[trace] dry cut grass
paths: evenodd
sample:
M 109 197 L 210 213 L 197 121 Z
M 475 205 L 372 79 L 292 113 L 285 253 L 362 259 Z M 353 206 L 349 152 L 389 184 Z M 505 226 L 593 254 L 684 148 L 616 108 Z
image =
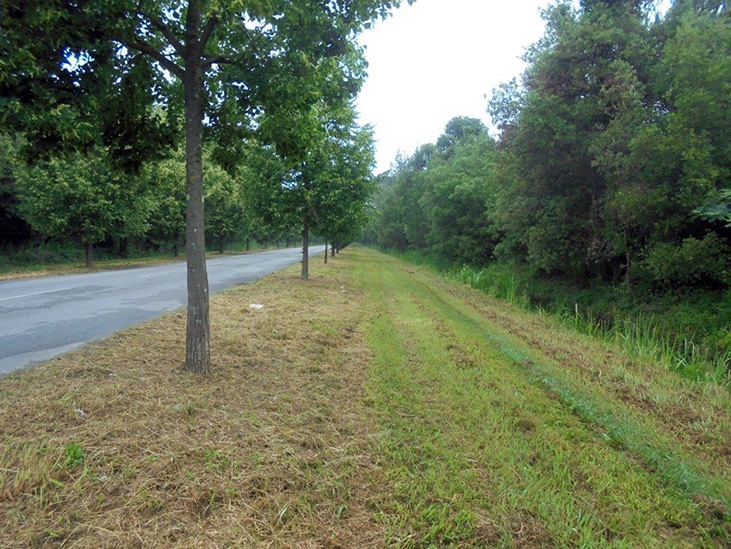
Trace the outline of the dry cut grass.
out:
M 239 287 L 212 298 L 213 374 L 201 378 L 180 370 L 184 356 L 184 314 L 175 312 L 34 368 L 5 378 L 0 383 L 0 547 L 323 547 L 381 547 L 384 534 L 369 508 L 369 487 L 378 481 L 378 470 L 373 466 L 370 419 L 360 394 L 370 356 L 359 333 L 363 311 L 361 295 L 347 287 L 336 260 L 330 263 L 327 280 L 315 276 L 305 283 L 297 279 L 297 266 L 254 284 Z

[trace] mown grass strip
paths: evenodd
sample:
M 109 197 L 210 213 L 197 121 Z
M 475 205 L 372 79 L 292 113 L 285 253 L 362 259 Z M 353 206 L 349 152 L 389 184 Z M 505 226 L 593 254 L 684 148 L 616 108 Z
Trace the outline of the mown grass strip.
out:
M 502 345 L 501 350 L 518 364 L 523 365 L 532 379 L 557 395 L 564 404 L 587 422 L 600 428 L 607 441 L 621 449 L 625 449 L 634 455 L 641 456 L 647 467 L 651 468 L 666 480 L 691 496 L 706 497 L 721 502 L 725 508 L 731 509 L 731 486 L 727 480 L 713 475 L 719 471 L 712 471 L 697 460 L 685 455 L 673 447 L 672 440 L 663 437 L 640 423 L 642 419 L 633 417 L 624 410 L 612 406 L 587 392 L 586 388 L 580 388 L 565 379 L 555 376 L 548 367 L 525 357 L 530 356 L 507 345 Z
M 526 369 L 527 352 L 520 355 L 498 335 L 489 335 L 495 327 L 469 313 L 469 307 L 456 301 L 437 279 L 385 257 L 364 250 L 358 278 L 371 296 L 379 296 L 378 311 L 368 330 L 368 341 L 375 352 L 372 393 L 386 433 L 380 442 L 394 495 L 383 501 L 380 518 L 389 528 L 391 544 L 401 547 L 661 547 L 712 547 L 729 540 L 722 520 L 709 519 L 705 509 L 666 479 L 664 471 L 650 470 L 630 457 L 625 448 L 609 443 L 593 423 L 598 418 L 582 417 L 582 410 L 555 395 L 544 373 Z M 695 489 L 707 487 L 699 482 Z
M 714 464 L 705 463 L 696 456 L 687 455 L 679 448 L 676 440 L 662 432 L 640 415 L 631 413 L 619 403 L 607 398 L 607 394 L 575 378 L 571 374 L 541 353 L 540 349 L 529 347 L 503 332 L 494 324 L 485 324 L 485 319 L 464 308 L 459 308 L 459 314 L 475 328 L 475 334 L 485 337 L 498 347 L 519 366 L 523 367 L 533 380 L 555 394 L 571 409 L 587 422 L 600 428 L 604 437 L 613 444 L 643 458 L 647 466 L 657 470 L 665 479 L 690 495 L 715 500 L 727 509 L 731 509 L 731 477 L 728 469 L 719 470 Z M 655 389 L 664 390 L 657 379 Z M 727 411 L 729 399 L 725 399 Z M 676 377 L 668 373 L 667 378 Z M 710 385 L 702 382 L 701 387 Z
M 372 480 L 380 474 L 373 463 L 371 417 L 362 397 L 363 374 L 371 357 L 359 331 L 365 297 L 350 289 L 344 261 L 331 261 L 325 277 L 317 268 L 308 282 L 300 281 L 298 266 L 211 297 L 213 372 L 208 376 L 196 376 L 184 372 L 184 315 L 180 310 L 53 360 L 0 379 L 0 548 L 50 547 L 181 548 L 240 547 L 244 548 L 339 547 L 378 549 L 384 546 L 383 527 L 375 521 L 370 507 Z

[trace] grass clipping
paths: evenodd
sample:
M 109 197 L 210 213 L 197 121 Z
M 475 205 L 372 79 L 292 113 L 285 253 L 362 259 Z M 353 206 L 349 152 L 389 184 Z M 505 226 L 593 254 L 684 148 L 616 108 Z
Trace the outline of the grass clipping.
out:
M 368 411 L 363 406 L 362 385 L 370 358 L 359 332 L 364 309 L 362 296 L 347 287 L 336 260 L 327 266 L 326 276 L 299 281 L 296 267 L 214 296 L 211 301 L 213 373 L 203 377 L 183 372 L 185 314 L 175 312 L 0 381 L 0 547 L 325 547 L 382 547 L 385 534 L 372 517 L 368 495 L 378 473 L 373 463 Z

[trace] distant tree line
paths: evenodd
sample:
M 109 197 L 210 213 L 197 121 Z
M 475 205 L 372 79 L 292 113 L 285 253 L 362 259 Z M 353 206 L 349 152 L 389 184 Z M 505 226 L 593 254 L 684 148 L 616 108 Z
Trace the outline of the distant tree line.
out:
M 436 143 L 420 147 L 411 157 L 399 159 L 381 180 L 372 237 L 384 248 L 421 250 L 455 261 L 481 265 L 494 260 L 513 262 L 541 277 L 558 276 L 580 282 L 599 280 L 635 291 L 656 291 L 691 287 L 719 289 L 731 287 L 731 15 L 724 2 L 708 0 L 676 0 L 668 12 L 658 16 L 653 2 L 634 0 L 583 0 L 578 8 L 562 1 L 545 10 L 546 35 L 526 52 L 528 67 L 521 77 L 495 90 L 487 108 L 500 133 L 494 140 L 479 120 L 456 117 Z
M 86 265 L 92 267 L 94 246 L 110 247 L 114 256 L 126 257 L 131 246 L 138 252 L 153 251 L 180 255 L 185 241 L 185 160 L 182 152 L 174 152 L 168 158 L 146 162 L 137 173 L 127 173 L 111 166 L 101 151 L 73 152 L 28 164 L 20 156 L 21 138 L 0 134 L 0 160 L 4 169 L 0 182 L 0 248 L 8 252 L 23 247 L 32 247 L 49 241 L 82 246 L 86 249 Z M 320 239 L 333 243 L 353 241 L 365 224 L 368 200 L 376 184 L 370 174 L 373 161 L 372 136 L 369 129 L 348 128 L 342 142 L 329 152 L 338 154 L 329 170 L 322 168 L 311 176 L 314 187 L 305 195 L 297 178 L 274 151 L 250 142 L 246 150 L 247 163 L 230 172 L 210 161 L 204 175 L 205 230 L 207 242 L 221 254 L 230 243 L 244 244 L 253 241 L 264 247 L 281 244 L 301 245 L 304 215 L 309 214 L 310 229 Z

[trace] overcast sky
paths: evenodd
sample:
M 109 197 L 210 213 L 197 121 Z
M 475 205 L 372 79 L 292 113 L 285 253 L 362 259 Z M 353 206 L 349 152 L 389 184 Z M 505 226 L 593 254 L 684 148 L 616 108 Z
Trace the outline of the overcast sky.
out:
M 507 82 L 522 72 L 525 66 L 520 59 L 526 48 L 543 36 L 544 24 L 539 11 L 549 4 L 548 0 L 418 0 L 409 7 L 405 0 L 387 21 L 380 21 L 361 36 L 360 43 L 366 47 L 366 56 L 369 62 L 368 77 L 357 102 L 361 123 L 374 125 L 377 144 L 377 173 L 387 170 L 399 151 L 409 156 L 419 145 L 436 141 L 448 121 L 456 116 L 468 116 L 478 118 L 489 124 L 486 95 L 503 82 Z

